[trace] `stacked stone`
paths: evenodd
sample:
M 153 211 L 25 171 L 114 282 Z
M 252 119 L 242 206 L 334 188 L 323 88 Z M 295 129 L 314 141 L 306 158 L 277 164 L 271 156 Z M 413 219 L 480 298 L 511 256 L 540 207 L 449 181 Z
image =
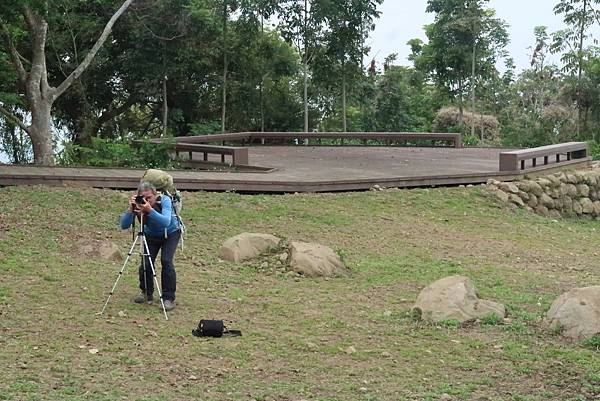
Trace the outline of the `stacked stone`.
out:
M 547 217 L 557 218 L 562 217 L 600 217 L 600 170 L 588 170 L 584 171 L 561 172 L 538 178 L 513 182 L 502 182 L 495 180 L 488 180 L 487 187 L 495 196 L 503 202 L 512 204 Z

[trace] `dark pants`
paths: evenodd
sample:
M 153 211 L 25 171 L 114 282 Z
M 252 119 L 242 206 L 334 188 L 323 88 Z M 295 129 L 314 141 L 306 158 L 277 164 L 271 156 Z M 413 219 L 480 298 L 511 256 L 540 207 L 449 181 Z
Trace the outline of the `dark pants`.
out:
M 161 252 L 161 281 L 163 300 L 175 300 L 176 284 L 176 272 L 173 260 L 181 234 L 180 229 L 176 232 L 169 234 L 167 238 L 162 237 L 158 238 L 154 237 L 146 236 L 150 257 L 156 272 L 156 266 L 155 261 L 160 249 Z M 144 280 L 144 264 L 140 264 L 139 273 L 140 289 L 148 295 L 151 296 L 154 290 L 154 282 L 148 256 L 145 256 L 145 263 L 146 280 Z

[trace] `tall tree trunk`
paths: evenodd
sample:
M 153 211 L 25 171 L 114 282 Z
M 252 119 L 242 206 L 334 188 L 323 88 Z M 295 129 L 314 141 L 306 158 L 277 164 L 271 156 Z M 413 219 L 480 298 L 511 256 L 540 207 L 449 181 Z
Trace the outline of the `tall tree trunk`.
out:
M 578 48 L 578 66 L 577 87 L 576 91 L 577 103 L 577 118 L 576 131 L 579 138 L 581 133 L 582 113 L 582 94 L 581 81 L 583 65 L 583 50 L 585 27 L 585 23 L 587 16 L 587 12 L 588 4 L 589 0 L 583 0 L 583 12 L 580 23 L 579 41 Z
M 227 90 L 228 59 L 227 38 L 227 27 L 228 11 L 227 13 L 228 2 L 224 1 L 223 12 L 223 61 L 222 102 L 221 127 L 221 133 L 226 133 L 226 112 Z
M 31 108 L 31 124 L 29 127 L 29 134 L 33 145 L 34 161 L 35 164 L 46 165 L 54 165 L 54 159 L 52 139 L 50 128 L 51 128 L 51 110 L 53 101 L 46 99 L 41 99 L 37 102 L 36 106 Z
M 458 99 L 459 107 L 459 111 L 458 122 L 459 128 L 462 132 L 462 127 L 464 119 L 463 95 L 463 87 L 462 82 L 463 81 L 459 80 L 458 87 L 459 96 Z
M 309 131 L 308 89 L 308 34 L 307 30 L 308 18 L 308 0 L 304 0 L 304 38 L 303 42 L 304 46 L 303 59 L 303 86 L 304 108 L 304 133 Z
M 476 134 L 476 126 L 475 93 L 475 89 L 476 87 L 475 82 L 476 78 L 475 73 L 476 51 L 476 44 L 474 40 L 472 51 L 472 56 L 471 87 L 471 103 L 472 115 L 471 134 L 474 138 Z M 481 140 L 485 139 L 484 138 L 482 133 Z
M 265 128 L 265 122 L 264 103 L 264 99 L 263 95 L 265 78 L 266 78 L 266 74 L 264 70 L 264 63 L 263 68 L 261 72 L 261 79 L 259 87 L 260 107 L 261 132 L 264 132 Z M 262 14 L 262 9 L 261 11 L 261 41 L 264 40 L 264 18 Z
M 346 81 L 345 64 L 346 63 L 342 62 L 342 98 L 343 120 L 343 132 L 347 132 L 347 113 L 346 98 L 347 94 Z
M 163 42 L 163 69 L 162 92 L 163 101 L 162 116 L 162 136 L 164 139 L 167 135 L 168 125 L 168 111 L 169 113 L 168 102 L 167 82 L 168 78 L 167 73 L 166 48 L 166 42 Z
M 21 143 L 18 141 L 17 136 L 17 130 L 19 130 L 19 128 L 11 124 L 6 128 L 10 131 L 10 138 L 12 150 L 12 153 L 13 163 L 18 164 L 22 163 L 21 162 L 20 157 L 21 147 Z
M 162 136 L 164 139 L 167 135 L 168 127 L 168 109 L 167 86 L 167 82 L 168 78 L 165 74 L 163 77 L 162 88 L 163 96 L 162 119 Z

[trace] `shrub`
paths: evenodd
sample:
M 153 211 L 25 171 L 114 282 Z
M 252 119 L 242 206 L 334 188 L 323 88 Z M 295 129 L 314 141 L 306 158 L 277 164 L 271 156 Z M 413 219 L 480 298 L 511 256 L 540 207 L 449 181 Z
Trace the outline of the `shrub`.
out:
M 147 141 L 136 144 L 129 142 L 123 142 L 92 138 L 92 142 L 90 146 L 86 147 L 70 143 L 65 145 L 64 149 L 58 155 L 58 163 L 62 165 L 104 167 L 156 168 L 170 168 L 174 167 L 174 163 L 171 157 L 172 148 L 172 144 L 154 144 Z
M 462 125 L 459 122 L 459 109 L 455 107 L 444 107 L 437 112 L 433 125 L 434 131 L 443 132 L 470 132 L 471 126 L 474 119 L 475 121 L 476 131 L 476 135 L 480 136 L 483 131 L 483 140 L 494 141 L 498 141 L 500 134 L 500 125 L 497 118 L 490 115 L 480 114 L 464 111 Z

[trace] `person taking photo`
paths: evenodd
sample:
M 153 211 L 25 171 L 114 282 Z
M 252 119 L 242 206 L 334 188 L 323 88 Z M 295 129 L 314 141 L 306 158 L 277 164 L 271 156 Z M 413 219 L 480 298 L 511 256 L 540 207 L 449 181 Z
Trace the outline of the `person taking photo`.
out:
M 164 306 L 166 311 L 172 311 L 175 307 L 176 279 L 176 273 L 173 261 L 179 240 L 181 236 L 181 228 L 177 217 L 173 209 L 171 197 L 159 194 L 152 183 L 144 181 L 139 184 L 137 194 L 130 197 L 128 210 L 120 216 L 120 225 L 122 229 L 127 229 L 134 224 L 135 219 L 143 223 L 143 231 L 147 241 L 149 257 L 145 256 L 139 268 L 139 282 L 140 294 L 134 298 L 134 302 L 152 304 L 153 300 L 154 284 L 150 260 L 156 269 L 155 260 L 160 250 L 161 254 L 161 283 Z

